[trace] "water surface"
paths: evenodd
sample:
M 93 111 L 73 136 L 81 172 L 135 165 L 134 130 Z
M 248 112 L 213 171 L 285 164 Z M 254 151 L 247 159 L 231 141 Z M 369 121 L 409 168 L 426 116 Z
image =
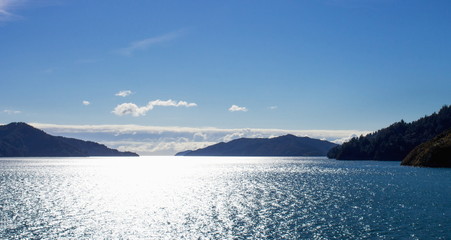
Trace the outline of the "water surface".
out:
M 338 161 L 321 158 L 163 157 L 117 158 L 0 158 L 0 239 L 104 239 L 331 239 L 401 239 L 451 239 L 451 169 L 441 169 L 402 167 L 396 162 L 354 161 Z

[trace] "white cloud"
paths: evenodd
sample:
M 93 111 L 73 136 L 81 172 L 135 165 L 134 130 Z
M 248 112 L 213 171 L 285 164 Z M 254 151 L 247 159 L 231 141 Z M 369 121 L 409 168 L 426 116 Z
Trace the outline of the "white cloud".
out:
M 207 134 L 201 132 L 197 132 L 195 133 L 194 133 L 192 138 L 196 141 L 204 141 L 208 139 L 208 138 Z
M 112 112 L 118 116 L 131 115 L 135 117 L 137 117 L 145 115 L 147 111 L 151 110 L 151 108 L 149 108 L 146 106 L 142 107 L 138 107 L 136 104 L 132 103 L 124 103 L 115 107 L 115 108 Z
M 277 106 L 271 106 L 269 107 L 268 108 L 268 109 L 273 110 L 277 109 L 279 107 Z
M 171 106 L 178 107 L 182 106 L 187 107 L 194 107 L 198 105 L 195 103 L 189 103 L 185 101 L 181 101 L 177 102 L 172 100 L 168 100 L 164 101 L 158 99 L 158 100 L 151 101 L 148 105 L 155 106 Z
M 144 116 L 148 111 L 152 110 L 155 106 L 172 107 L 194 107 L 198 105 L 195 103 L 189 103 L 185 101 L 180 101 L 176 102 L 176 101 L 170 99 L 165 101 L 161 100 L 157 100 L 151 101 L 145 106 L 140 107 L 133 103 L 124 103 L 116 106 L 114 110 L 112 112 L 118 116 L 131 115 L 135 117 Z
M 141 155 L 173 155 L 178 152 L 181 152 L 187 150 L 203 148 L 216 143 L 214 142 L 190 142 L 184 141 L 184 139 L 179 140 L 171 141 L 155 141 L 151 142 L 147 141 L 119 141 L 103 142 L 101 143 L 113 148 L 117 149 L 121 151 L 129 151 L 138 153 Z
M 177 38 L 181 36 L 185 33 L 185 30 L 180 30 L 176 31 L 165 34 L 158 36 L 147 38 L 145 39 L 132 42 L 126 47 L 118 50 L 117 52 L 122 55 L 127 56 L 132 56 L 134 52 L 138 51 L 142 51 L 147 49 L 151 46 L 159 43 L 168 42 Z
M 132 91 L 130 90 L 122 90 L 124 91 L 119 91 L 119 92 L 114 95 L 116 96 L 125 97 L 131 95 L 132 93 Z
M 31 123 L 35 127 L 42 129 L 51 134 L 77 138 L 86 140 L 97 141 L 110 147 L 117 148 L 123 151 L 134 151 L 141 155 L 172 155 L 178 152 L 188 150 L 193 150 L 214 144 L 220 142 L 225 142 L 244 137 L 250 138 L 273 137 L 289 134 L 327 140 L 336 143 L 341 143 L 349 139 L 353 136 L 367 135 L 370 131 L 348 130 L 299 130 L 277 129 L 254 129 L 250 128 L 238 129 L 227 129 L 207 127 L 196 128 L 188 127 L 171 127 L 130 125 L 59 125 L 53 124 Z
M 242 131 L 233 132 L 226 135 L 220 140 L 223 142 L 228 142 L 233 140 L 236 139 L 246 137 L 244 136 L 249 135 L 249 131 L 244 130 L 240 130 Z M 247 135 L 246 133 L 247 131 Z
M 4 113 L 12 115 L 15 114 L 19 114 L 23 112 L 16 110 L 14 110 L 7 109 L 3 111 Z
M 90 102 L 86 100 L 82 101 L 82 104 L 86 106 L 91 104 L 90 103 Z
M 249 110 L 245 107 L 241 107 L 236 105 L 232 105 L 228 110 L 231 112 L 242 111 L 242 112 L 246 112 Z

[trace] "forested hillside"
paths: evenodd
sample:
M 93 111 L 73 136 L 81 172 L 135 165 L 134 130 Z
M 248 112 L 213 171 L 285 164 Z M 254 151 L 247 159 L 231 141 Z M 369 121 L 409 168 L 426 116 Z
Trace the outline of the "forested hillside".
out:
M 412 122 L 408 124 L 402 120 L 388 127 L 367 135 L 354 138 L 347 142 L 330 150 L 328 154 L 328 158 L 334 158 L 340 160 L 385 160 L 400 161 L 413 149 L 420 144 L 430 140 L 439 134 L 451 128 L 451 106 L 444 105 L 439 112 Z

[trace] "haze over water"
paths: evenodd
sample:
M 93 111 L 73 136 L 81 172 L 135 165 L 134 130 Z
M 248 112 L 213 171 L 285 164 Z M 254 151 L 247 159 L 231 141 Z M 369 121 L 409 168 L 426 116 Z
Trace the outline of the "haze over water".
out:
M 42 238 L 47 239 L 101 239 L 105 238 L 120 239 L 335 239 L 381 238 L 386 239 L 451 239 L 451 173 L 450 169 L 437 169 L 401 167 L 398 162 L 359 162 L 330 160 L 322 158 L 251 158 L 178 157 L 141 157 L 137 158 L 58 158 L 0 159 L 0 239 Z

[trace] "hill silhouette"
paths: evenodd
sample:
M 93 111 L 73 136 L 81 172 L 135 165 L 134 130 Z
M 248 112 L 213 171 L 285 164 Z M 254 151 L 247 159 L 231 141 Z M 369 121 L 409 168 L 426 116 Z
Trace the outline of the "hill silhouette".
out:
M 388 127 L 367 135 L 354 138 L 347 142 L 330 150 L 326 156 L 340 160 L 383 160 L 400 161 L 413 149 L 420 144 L 432 139 L 439 134 L 451 128 L 451 106 L 444 105 L 439 112 L 412 122 L 408 124 L 402 120 Z
M 135 153 L 129 152 L 121 152 L 117 150 L 108 148 L 104 145 L 89 141 L 85 141 L 76 139 L 50 135 L 25 123 L 19 123 L 11 123 L 6 125 L 0 126 L 0 157 L 75 157 L 98 156 L 139 156 Z
M 193 151 L 185 151 L 175 155 L 192 156 L 325 156 L 330 149 L 337 145 L 336 144 L 326 141 L 304 137 L 299 137 L 292 135 L 287 135 L 273 138 L 241 138 L 225 143 L 223 142 Z
M 400 165 L 405 165 L 427 167 L 451 167 L 451 130 L 447 130 L 433 139 L 422 144 L 413 149 L 403 160 Z

